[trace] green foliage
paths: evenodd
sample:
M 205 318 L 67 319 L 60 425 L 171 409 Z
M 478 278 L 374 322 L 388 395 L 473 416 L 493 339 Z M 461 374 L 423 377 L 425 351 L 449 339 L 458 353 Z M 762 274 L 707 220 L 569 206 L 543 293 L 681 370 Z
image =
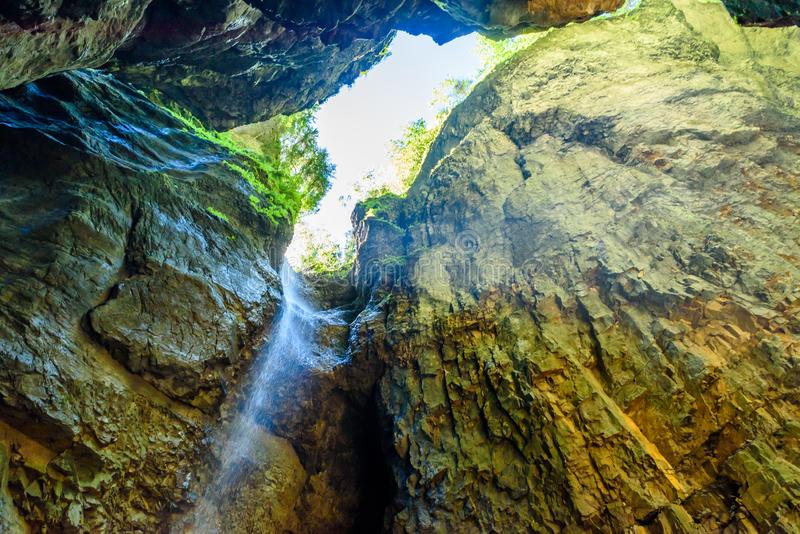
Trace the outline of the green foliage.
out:
M 363 211 L 365 217 L 373 217 L 388 221 L 392 219 L 398 205 L 402 199 L 402 196 L 389 192 L 376 196 L 372 196 L 358 203 L 358 209 Z
M 318 235 L 306 236 L 306 251 L 300 258 L 301 268 L 304 272 L 308 272 L 320 275 L 336 277 L 345 277 L 351 270 L 355 260 L 356 250 L 353 236 L 351 231 L 347 236 L 344 247 L 340 247 L 329 236 Z
M 279 139 L 281 148 L 280 153 L 280 163 L 290 174 L 299 178 L 298 183 L 302 200 L 301 211 L 314 211 L 330 187 L 330 179 L 335 171 L 335 166 L 331 163 L 327 150 L 319 147 L 318 142 L 318 132 L 315 122 L 316 107 L 284 118 Z
M 483 66 L 474 79 L 447 79 L 437 91 L 432 105 L 438 109 L 435 118 L 431 124 L 421 118 L 408 124 L 400 137 L 391 142 L 391 153 L 394 169 L 399 181 L 398 189 L 407 190 L 415 179 L 433 142 L 451 111 L 469 95 L 478 82 L 482 79 L 498 65 L 530 46 L 547 32 L 542 32 L 523 35 L 508 39 L 495 41 L 485 37 L 479 37 L 478 50 Z
M 255 160 L 248 168 L 229 162 L 225 163 L 226 167 L 236 172 L 246 181 L 250 184 L 257 194 L 250 194 L 249 199 L 251 207 L 258 213 L 266 217 L 275 225 L 281 219 L 294 223 L 297 219 L 302 205 L 302 198 L 297 182 L 296 177 L 288 174 L 282 169 L 274 169 L 263 161 Z
M 253 147 L 245 146 L 238 137 L 230 132 L 218 132 L 207 128 L 189 112 L 175 107 L 161 106 L 191 133 L 223 148 L 240 158 L 237 162 L 227 161 L 225 166 L 238 173 L 255 190 L 248 198 L 251 208 L 277 225 L 281 219 L 294 225 L 300 213 L 314 210 L 330 186 L 330 180 L 335 168 L 330 162 L 328 152 L 318 146 L 318 134 L 314 121 L 314 110 L 307 110 L 288 117 L 277 117 L 267 141 Z
M 153 97 L 162 108 L 174 118 L 183 124 L 186 130 L 198 137 L 222 147 L 238 155 L 250 155 L 250 151 L 238 144 L 228 132 L 219 132 L 206 128 L 198 118 L 191 114 L 188 110 L 180 108 L 176 106 L 167 106 L 158 101 L 156 97 Z
M 391 193 L 392 189 L 389 184 L 383 182 L 382 177 L 377 175 L 374 171 L 370 171 L 354 184 L 350 194 L 340 196 L 339 200 L 344 207 L 351 201 L 355 199 L 357 201 L 367 198 L 377 197 L 386 194 Z
M 403 191 L 407 190 L 413 182 L 418 174 L 430 148 L 451 110 L 468 96 L 474 85 L 474 81 L 467 79 L 451 79 L 446 80 L 436 92 L 432 105 L 438 109 L 432 124 L 421 118 L 408 124 L 400 137 L 391 141 L 391 155 L 395 173 L 399 180 L 399 188 Z
M 446 119 L 452 109 L 466 99 L 471 92 L 475 85 L 475 79 L 467 78 L 447 78 L 435 92 L 434 98 L 432 105 L 437 108 L 437 113 L 436 120 L 440 123 Z
M 404 131 L 400 138 L 391 141 L 392 162 L 403 189 L 407 189 L 412 184 L 418 173 L 429 149 L 438 132 L 438 125 L 429 125 L 425 119 L 420 118 L 406 126 Z
M 400 266 L 404 266 L 408 260 L 408 256 L 391 255 L 381 258 L 379 264 L 383 267 Z
M 215 208 L 211 206 L 209 206 L 206 208 L 208 212 L 209 213 L 215 217 L 225 222 L 230 222 L 228 217 L 223 213 Z

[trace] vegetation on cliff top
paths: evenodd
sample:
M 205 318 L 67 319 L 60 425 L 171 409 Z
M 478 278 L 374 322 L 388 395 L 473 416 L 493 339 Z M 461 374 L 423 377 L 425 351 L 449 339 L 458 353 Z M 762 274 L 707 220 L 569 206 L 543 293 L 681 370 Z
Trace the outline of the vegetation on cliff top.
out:
M 482 67 L 473 77 L 458 79 L 447 79 L 436 92 L 430 105 L 437 111 L 431 121 L 420 118 L 409 123 L 401 135 L 390 142 L 390 151 L 393 179 L 387 179 L 372 172 L 365 175 L 353 191 L 353 195 L 363 199 L 356 206 L 356 218 L 375 218 L 394 226 L 396 206 L 417 176 L 430 147 L 453 108 L 465 99 L 476 85 L 481 80 L 498 65 L 537 40 L 542 33 L 498 41 L 479 38 L 478 54 L 482 59 Z M 352 233 L 347 236 L 344 245 L 323 232 L 314 232 L 301 228 L 298 235 L 304 243 L 304 251 L 299 257 L 299 267 L 304 271 L 320 275 L 342 276 L 347 274 L 352 266 L 354 255 L 354 246 Z M 268 141 L 276 136 L 262 133 Z
M 352 232 L 348 233 L 344 246 L 341 246 L 328 235 L 310 234 L 309 230 L 304 228 L 300 231 L 307 233 L 305 237 L 308 244 L 300 259 L 300 263 L 304 272 L 336 278 L 342 278 L 348 275 L 355 261 L 356 251 L 355 241 Z
M 239 156 L 238 160 L 225 162 L 226 167 L 238 173 L 253 189 L 248 199 L 252 208 L 275 224 L 282 220 L 294 224 L 302 212 L 314 211 L 329 188 L 334 166 L 330 163 L 327 151 L 318 145 L 318 136 L 314 122 L 314 108 L 286 117 L 281 115 L 272 121 L 273 134 L 267 143 L 262 143 L 255 146 L 246 146 L 239 137 L 229 132 L 220 132 L 207 128 L 187 110 L 174 106 L 167 106 L 157 102 L 184 126 L 186 130 Z
M 370 209 L 381 203 L 381 198 L 388 194 L 401 195 L 405 193 L 414 181 L 432 144 L 450 113 L 457 105 L 467 98 L 476 85 L 488 75 L 496 67 L 528 47 L 543 36 L 547 32 L 539 32 L 502 40 L 494 40 L 484 37 L 478 38 L 478 53 L 482 60 L 482 67 L 474 77 L 463 79 L 447 79 L 437 91 L 431 104 L 437 110 L 434 120 L 429 122 L 422 118 L 410 122 L 405 128 L 401 136 L 391 141 L 391 154 L 395 180 L 387 185 L 367 190 L 365 199 L 361 204 L 370 206 L 363 210 L 366 216 L 371 216 Z M 368 175 L 364 180 L 367 185 L 372 179 Z

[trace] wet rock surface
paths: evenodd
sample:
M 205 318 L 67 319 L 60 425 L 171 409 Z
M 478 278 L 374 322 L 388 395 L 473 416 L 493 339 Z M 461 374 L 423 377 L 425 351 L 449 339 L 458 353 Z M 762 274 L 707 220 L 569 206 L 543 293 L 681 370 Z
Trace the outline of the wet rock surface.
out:
M 314 312 L 303 319 L 307 304 L 292 300 L 294 322 L 287 325 L 283 316 L 276 325 L 270 340 L 280 348 L 270 347 L 262 353 L 253 373 L 243 380 L 222 407 L 222 426 L 212 437 L 208 465 L 198 473 L 200 477 L 194 485 L 199 492 L 207 491 L 196 508 L 173 522 L 173 532 L 193 531 L 234 533 L 275 532 L 327 533 L 332 532 L 376 532 L 381 530 L 384 510 L 391 499 L 392 483 L 381 449 L 381 425 L 375 407 L 375 385 L 382 369 L 380 360 L 359 344 L 365 315 L 351 323 L 353 311 L 331 309 L 352 303 L 352 288 L 336 281 L 316 279 L 309 294 L 324 300 L 323 319 Z M 300 347 L 310 346 L 310 351 L 298 354 L 286 354 L 298 348 L 281 348 L 284 327 Z M 309 333 L 300 322 L 320 320 L 325 327 Z M 351 338 L 358 351 L 347 350 Z
M 168 516 L 191 503 L 190 483 L 206 449 L 203 439 L 212 414 L 263 334 L 278 303 L 280 288 L 270 258 L 279 258 L 291 233 L 287 225 L 275 226 L 255 212 L 248 201 L 250 184 L 224 164 L 241 158 L 183 129 L 181 123 L 128 87 L 101 73 L 81 72 L 50 79 L 1 95 L 0 166 L 0 279 L 0 440 L 11 454 L 3 457 L 9 495 L 28 527 L 36 531 L 154 531 Z M 209 212 L 208 206 L 221 206 L 227 221 Z
M 388 200 L 386 209 L 357 213 L 358 276 L 376 308 L 360 341 L 386 364 L 379 391 L 397 494 L 386 521 L 393 532 L 623 532 L 796 532 L 800 497 L 798 382 L 800 378 L 800 244 L 796 227 L 800 208 L 800 118 L 796 106 L 800 88 L 798 28 L 744 28 L 736 26 L 720 4 L 683 1 L 648 0 L 627 16 L 554 30 L 485 80 L 446 122 L 406 200 Z

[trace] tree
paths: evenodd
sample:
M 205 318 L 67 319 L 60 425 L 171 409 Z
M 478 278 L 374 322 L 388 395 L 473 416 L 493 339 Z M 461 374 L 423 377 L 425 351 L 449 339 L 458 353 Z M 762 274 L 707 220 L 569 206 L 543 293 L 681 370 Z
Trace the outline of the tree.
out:
M 547 31 L 541 31 L 539 32 L 529 33 L 510 38 L 499 40 L 494 40 L 484 36 L 479 36 L 478 40 L 477 51 L 483 65 L 477 80 L 482 79 L 487 75 L 498 65 L 508 60 L 523 50 L 525 50 L 542 37 L 546 35 Z
M 287 116 L 279 115 L 265 122 L 239 127 L 230 132 L 236 141 L 262 155 L 269 161 L 275 162 L 280 171 L 290 177 L 301 198 L 300 212 L 314 211 L 329 188 L 335 167 L 330 161 L 328 151 L 318 145 L 319 134 L 315 122 L 316 107 Z
M 395 173 L 398 178 L 398 193 L 407 190 L 416 178 L 427 154 L 440 129 L 452 110 L 468 96 L 478 82 L 491 72 L 497 65 L 509 59 L 532 44 L 544 35 L 544 31 L 496 41 L 485 37 L 479 37 L 478 46 L 478 53 L 482 59 L 482 67 L 474 78 L 454 79 L 446 79 L 436 91 L 432 106 L 438 109 L 434 120 L 429 124 L 423 117 L 408 124 L 400 137 L 391 141 L 391 155 Z
M 302 212 L 314 211 L 330 187 L 330 180 L 336 168 L 330 161 L 328 150 L 318 146 L 319 135 L 315 122 L 316 107 L 283 118 L 279 137 L 280 149 L 280 160 L 282 165 L 290 174 L 299 178 L 300 193 L 303 199 Z
M 300 258 L 300 263 L 302 271 L 322 275 L 344 277 L 351 271 L 355 258 L 355 243 L 352 231 L 348 233 L 343 247 L 335 243 L 329 234 L 319 231 L 312 233 L 306 228 L 300 228 L 300 236 L 305 245 L 304 252 Z
M 439 129 L 439 124 L 429 126 L 425 120 L 421 118 L 407 125 L 400 138 L 391 141 L 392 162 L 401 186 L 405 191 L 413 182 L 423 163 L 425 156 Z

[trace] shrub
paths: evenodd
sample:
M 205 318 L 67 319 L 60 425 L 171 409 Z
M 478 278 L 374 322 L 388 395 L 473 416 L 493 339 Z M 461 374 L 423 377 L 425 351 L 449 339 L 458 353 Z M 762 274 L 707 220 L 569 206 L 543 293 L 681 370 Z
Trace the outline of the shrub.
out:
M 237 157 L 224 163 L 227 168 L 239 174 L 254 190 L 248 199 L 252 208 L 276 225 L 282 219 L 294 225 L 301 212 L 313 211 L 329 188 L 334 166 L 330 163 L 327 151 L 318 147 L 318 134 L 314 122 L 314 110 L 307 110 L 288 117 L 277 117 L 274 127 L 275 131 L 271 141 L 260 145 L 256 149 L 244 145 L 236 135 L 229 132 L 220 132 L 207 128 L 187 110 L 174 106 L 164 106 L 155 95 L 152 99 L 184 126 L 185 130 L 202 139 L 221 147 Z
M 355 244 L 352 232 L 349 232 L 342 248 L 328 236 L 310 234 L 306 236 L 306 249 L 300 260 L 302 271 L 321 275 L 342 278 L 348 275 L 355 261 Z

